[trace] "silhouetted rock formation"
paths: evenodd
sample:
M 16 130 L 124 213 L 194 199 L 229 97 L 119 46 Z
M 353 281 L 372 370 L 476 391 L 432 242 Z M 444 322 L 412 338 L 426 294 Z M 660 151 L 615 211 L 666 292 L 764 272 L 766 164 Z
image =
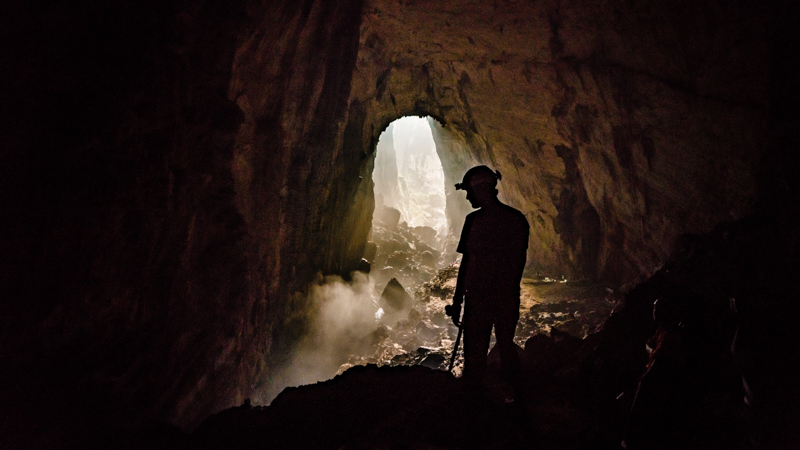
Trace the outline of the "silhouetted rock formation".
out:
M 380 306 L 389 313 L 396 313 L 410 309 L 413 303 L 413 298 L 408 294 L 400 283 L 394 278 L 392 278 L 384 289 L 379 301 Z

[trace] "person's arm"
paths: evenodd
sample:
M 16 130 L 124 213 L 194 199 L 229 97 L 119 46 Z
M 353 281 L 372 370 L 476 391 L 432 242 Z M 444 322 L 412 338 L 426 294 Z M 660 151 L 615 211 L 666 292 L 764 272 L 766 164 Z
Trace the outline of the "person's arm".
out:
M 445 313 L 452 318 L 453 323 L 457 326 L 461 327 L 460 319 L 464 293 L 465 279 L 467 271 L 466 269 L 469 260 L 468 256 L 464 254 L 460 265 L 457 280 L 456 288 L 453 299 L 453 305 L 445 305 Z
M 530 232 L 527 220 L 524 215 L 520 214 L 521 218 L 520 225 L 520 231 L 517 244 L 517 251 L 514 253 L 512 266 L 517 279 L 521 281 L 522 277 L 527 261 L 527 252 Z
M 456 287 L 453 299 L 453 304 L 445 306 L 445 313 L 452 318 L 454 324 L 460 327 L 461 306 L 463 302 L 465 293 L 467 268 L 470 260 L 467 249 L 467 245 L 474 215 L 472 214 L 467 215 L 463 228 L 460 241 L 456 251 L 463 255 L 459 268 Z
M 469 263 L 469 258 L 467 254 L 464 254 L 460 265 L 458 274 L 456 287 L 453 299 L 453 305 L 460 305 L 463 303 L 463 299 L 465 286 L 465 279 L 467 271 L 467 267 Z

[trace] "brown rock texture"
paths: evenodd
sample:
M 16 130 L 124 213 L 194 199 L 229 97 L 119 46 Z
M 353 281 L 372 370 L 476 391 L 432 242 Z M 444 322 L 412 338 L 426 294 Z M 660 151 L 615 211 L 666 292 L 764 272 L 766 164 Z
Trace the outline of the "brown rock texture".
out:
M 336 158 L 348 110 L 347 94 L 357 51 L 361 2 L 211 2 L 200 5 L 169 3 L 161 6 L 113 5 L 86 2 L 69 9 L 35 3 L 9 6 L 2 33 L 14 44 L 1 54 L 10 69 L 4 92 L 2 189 L 3 221 L 2 322 L 3 389 L 0 395 L 4 410 L 0 439 L 13 447 L 29 437 L 39 448 L 109 429 L 154 417 L 190 428 L 210 413 L 272 391 L 269 378 L 290 355 L 289 348 L 305 332 L 307 308 L 303 291 L 317 271 L 346 273 L 360 261 L 371 217 L 340 212 L 355 194 L 349 178 L 344 160 L 363 158 L 360 151 Z M 340 232 L 363 218 L 363 235 Z M 251 81 L 253 94 L 241 86 L 241 77 Z M 260 46 L 265 55 L 247 53 Z
M 752 167 L 765 150 L 771 69 L 766 10 L 755 3 L 690 5 L 676 9 L 664 3 L 634 6 L 625 2 L 443 2 L 438 4 L 374 0 L 367 3 L 361 31 L 361 45 L 351 101 L 365 106 L 364 145 L 368 152 L 380 132 L 392 119 L 409 114 L 431 115 L 444 125 L 438 148 L 445 170 L 451 211 L 459 201 L 451 186 L 473 164 L 486 164 L 502 172 L 501 197 L 525 213 L 532 227 L 528 269 L 558 275 L 595 278 L 620 286 L 651 274 L 667 257 L 677 236 L 683 233 L 709 231 L 717 222 L 737 219 L 751 210 L 758 183 Z M 449 217 L 458 233 L 463 206 Z
M 95 432 L 155 418 L 191 428 L 209 414 L 252 398 L 257 403 L 277 393 L 271 377 L 290 357 L 291 347 L 308 331 L 310 304 L 306 291 L 319 273 L 347 275 L 363 257 L 374 207 L 371 175 L 377 138 L 392 120 L 408 114 L 431 115 L 448 191 L 447 215 L 456 235 L 467 206 L 452 187 L 472 164 L 487 164 L 502 171 L 501 198 L 524 212 L 532 226 L 528 271 L 594 278 L 614 286 L 627 286 L 653 273 L 673 250 L 679 234 L 704 232 L 755 210 L 778 210 L 797 201 L 798 90 L 796 7 L 785 1 L 634 2 L 626 0 L 564 1 L 260 0 L 144 3 L 87 1 L 65 7 L 42 2 L 12 2 L 2 7 L 3 64 L 0 175 L 0 387 L 0 446 L 50 448 Z M 797 217 L 788 217 L 784 228 L 792 230 Z
M 369 174 L 358 171 L 358 164 L 367 157 L 353 142 L 360 142 L 360 131 L 347 125 L 347 118 L 361 113 L 347 101 L 358 45 L 358 30 L 361 1 L 269 3 L 252 11 L 253 27 L 241 38 L 234 57 L 228 95 L 243 110 L 244 120 L 238 130 L 230 166 L 236 193 L 235 204 L 247 227 L 248 295 L 246 302 L 251 309 L 242 319 L 252 324 L 254 335 L 251 345 L 258 371 L 249 371 L 249 396 L 264 402 L 277 393 L 268 381 L 273 370 L 288 359 L 295 341 L 307 332 L 310 303 L 305 291 L 318 273 L 346 275 L 357 269 L 365 250 L 371 219 L 371 210 L 353 208 L 353 204 L 363 203 L 368 194 L 362 179 L 369 179 Z

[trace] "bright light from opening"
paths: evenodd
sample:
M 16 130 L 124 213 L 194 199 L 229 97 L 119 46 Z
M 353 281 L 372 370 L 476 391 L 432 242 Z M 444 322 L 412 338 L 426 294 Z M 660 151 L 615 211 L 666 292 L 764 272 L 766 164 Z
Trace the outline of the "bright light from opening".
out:
M 437 153 L 430 126 L 426 118 L 414 117 L 404 117 L 393 122 L 379 138 L 373 178 L 375 185 L 376 204 L 382 203 L 401 212 L 401 221 L 406 221 L 409 227 L 427 226 L 436 230 L 439 238 L 444 237 L 447 232 L 447 222 L 444 210 L 445 206 L 444 177 L 441 163 Z

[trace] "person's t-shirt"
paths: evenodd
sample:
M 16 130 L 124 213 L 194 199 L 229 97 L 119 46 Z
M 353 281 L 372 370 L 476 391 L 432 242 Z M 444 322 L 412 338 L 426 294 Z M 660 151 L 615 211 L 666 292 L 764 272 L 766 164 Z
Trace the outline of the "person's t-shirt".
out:
M 509 296 L 519 298 L 520 283 L 526 257 L 528 243 L 529 225 L 523 214 L 514 208 L 501 203 L 496 207 L 480 209 L 469 214 L 466 219 L 457 251 L 469 257 L 465 285 L 468 298 L 476 296 L 485 297 L 505 297 Z

